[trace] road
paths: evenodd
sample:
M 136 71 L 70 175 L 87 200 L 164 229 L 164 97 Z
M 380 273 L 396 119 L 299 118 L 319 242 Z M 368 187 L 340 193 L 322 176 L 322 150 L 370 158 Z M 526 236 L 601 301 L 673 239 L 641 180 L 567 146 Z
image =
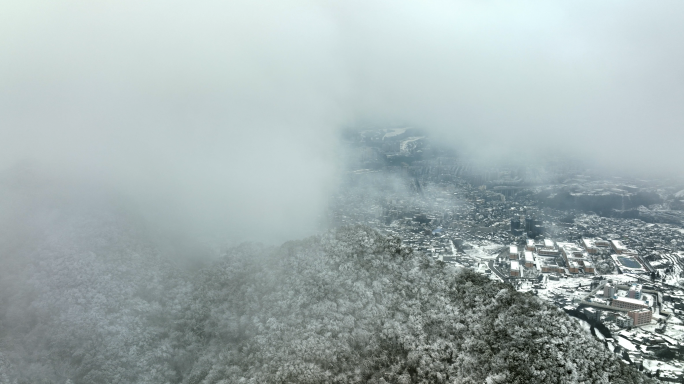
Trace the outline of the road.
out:
M 502 272 L 496 267 L 495 268 L 494 260 L 490 260 L 488 263 L 488 266 L 490 270 L 491 270 L 499 277 L 504 281 L 506 281 L 508 280 L 508 276 Z
M 577 307 L 588 306 L 607 310 L 623 312 L 629 312 L 630 310 L 628 309 L 615 307 L 597 303 L 593 302 L 582 301 Z
M 586 301 L 589 297 L 596 294 L 599 290 L 604 288 L 605 284 L 605 282 L 603 282 L 600 284 L 594 289 L 587 294 L 582 300 L 582 301 Z

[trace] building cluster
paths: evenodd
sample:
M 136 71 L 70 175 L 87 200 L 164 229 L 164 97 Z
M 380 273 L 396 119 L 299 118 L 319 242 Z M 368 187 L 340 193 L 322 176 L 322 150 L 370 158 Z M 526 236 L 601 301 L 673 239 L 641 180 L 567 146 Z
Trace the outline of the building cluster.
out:
M 596 273 L 593 260 L 594 256 L 585 248 L 573 242 L 556 242 L 549 238 L 540 240 L 528 239 L 524 242 L 524 246 L 510 245 L 508 255 L 501 255 L 497 260 L 495 265 L 502 270 L 507 270 L 512 278 L 535 278 L 541 273 L 553 274 L 553 278 L 576 274 L 585 274 L 592 275 Z
M 678 362 L 684 355 L 684 228 L 676 217 L 684 217 L 684 192 L 670 185 L 652 181 L 613 179 L 609 180 L 561 164 L 511 169 L 482 168 L 435 149 L 421 133 L 403 129 L 363 131 L 358 142 L 360 158 L 330 203 L 328 222 L 331 226 L 363 224 L 402 239 L 404 245 L 427 257 L 460 267 L 468 267 L 510 283 L 520 290 L 529 291 L 588 322 L 594 334 L 605 342 L 607 348 L 661 380 L 683 380 L 682 365 Z
M 684 357 L 681 353 L 684 343 L 684 314 L 676 308 L 684 309 L 684 293 L 680 288 L 666 286 L 658 282 L 651 282 L 639 275 L 616 274 L 608 276 L 594 275 L 568 275 L 557 280 L 552 279 L 553 274 L 542 274 L 540 278 L 531 280 L 515 279 L 510 281 L 520 290 L 533 292 L 543 299 L 553 303 L 573 316 L 579 317 L 597 338 L 604 342 L 607 348 L 622 357 L 627 363 L 634 364 L 648 374 L 666 380 L 680 380 L 684 378 L 681 365 L 676 365 Z

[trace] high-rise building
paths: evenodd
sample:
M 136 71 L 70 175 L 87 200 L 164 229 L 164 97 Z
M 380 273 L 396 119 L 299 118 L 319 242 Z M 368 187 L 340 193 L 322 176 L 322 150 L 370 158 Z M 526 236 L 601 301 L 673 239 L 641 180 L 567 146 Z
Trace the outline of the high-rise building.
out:
M 648 309 L 649 307 L 647 303 L 641 300 L 631 298 L 623 297 L 619 297 L 611 301 L 613 302 L 610 304 L 615 307 L 633 310 L 640 309 Z
M 642 293 L 642 285 L 633 284 L 629 289 L 627 297 L 634 299 L 641 299 Z
M 535 238 L 540 235 L 544 233 L 543 222 L 532 217 L 525 217 L 525 231 L 530 238 Z
M 633 326 L 637 326 L 650 323 L 652 318 L 652 312 L 648 309 L 638 309 L 640 310 L 635 310 L 628 312 L 628 316 L 633 320 Z
M 511 219 L 511 232 L 513 236 L 522 236 L 523 232 L 523 227 L 521 221 L 519 217 L 515 217 Z
M 609 283 L 606 283 L 604 287 L 604 288 L 603 296 L 606 298 L 613 298 L 613 297 L 616 293 L 616 288 Z

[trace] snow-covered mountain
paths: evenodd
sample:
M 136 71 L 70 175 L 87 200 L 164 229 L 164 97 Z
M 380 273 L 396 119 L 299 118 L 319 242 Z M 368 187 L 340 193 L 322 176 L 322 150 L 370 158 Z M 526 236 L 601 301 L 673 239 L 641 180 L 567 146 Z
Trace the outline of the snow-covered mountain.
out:
M 308 383 L 599 382 L 643 383 L 649 379 L 625 364 L 579 328 L 576 322 L 559 310 L 509 287 L 468 271 L 456 272 L 443 264 L 413 253 L 396 238 L 387 238 L 366 227 L 348 227 L 278 247 L 244 244 L 229 251 L 221 260 L 194 274 L 183 270 L 166 257 L 144 219 L 124 200 L 97 188 L 71 185 L 28 174 L 0 178 L 0 258 L 0 382 L 17 383 Z

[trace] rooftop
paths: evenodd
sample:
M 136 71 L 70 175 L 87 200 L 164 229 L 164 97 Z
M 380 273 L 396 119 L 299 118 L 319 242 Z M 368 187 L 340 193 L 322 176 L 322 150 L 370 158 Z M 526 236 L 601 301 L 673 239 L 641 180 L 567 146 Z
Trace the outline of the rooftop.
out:
M 613 300 L 615 301 L 619 301 L 628 303 L 641 305 L 646 306 L 648 305 L 645 301 L 637 299 L 634 299 L 626 297 L 619 297 L 616 299 Z

